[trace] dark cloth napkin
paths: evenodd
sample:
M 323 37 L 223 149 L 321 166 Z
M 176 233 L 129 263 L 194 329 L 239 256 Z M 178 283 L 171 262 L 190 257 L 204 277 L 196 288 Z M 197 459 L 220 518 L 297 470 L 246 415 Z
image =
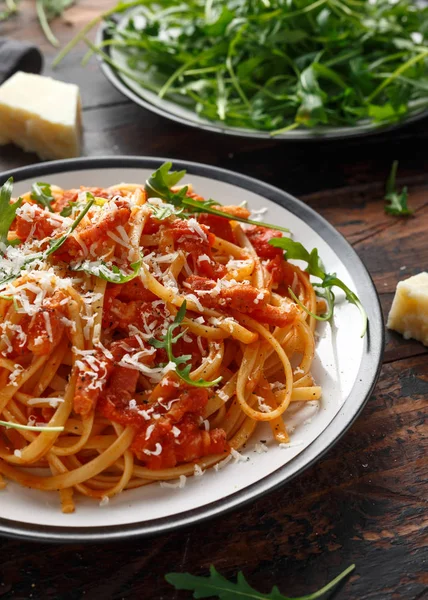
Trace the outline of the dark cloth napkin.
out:
M 42 69 L 43 63 L 43 58 L 39 49 L 32 44 L 24 41 L 20 41 L 3 37 L 0 37 L 0 84 L 2 83 L 17 71 L 22 71 L 39 74 Z

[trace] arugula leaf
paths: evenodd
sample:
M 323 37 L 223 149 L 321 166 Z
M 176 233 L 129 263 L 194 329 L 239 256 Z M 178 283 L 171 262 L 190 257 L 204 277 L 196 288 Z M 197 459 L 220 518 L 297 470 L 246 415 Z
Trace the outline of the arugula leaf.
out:
M 186 313 L 187 302 L 184 300 L 172 323 L 168 328 L 166 333 L 160 340 L 152 338 L 148 341 L 152 346 L 159 349 L 165 349 L 168 357 L 168 360 L 176 365 L 176 374 L 189 385 L 197 387 L 211 387 L 216 385 L 222 380 L 221 376 L 212 381 L 207 381 L 202 379 L 194 380 L 190 378 L 191 365 L 187 364 L 184 368 L 178 368 L 192 359 L 191 355 L 183 355 L 179 357 L 174 356 L 173 351 L 173 346 L 181 337 L 185 335 L 186 329 L 175 336 L 173 334 L 176 328 L 181 325 Z
M 42 257 L 46 258 L 60 248 L 65 241 L 76 228 L 86 215 L 94 203 L 95 202 L 95 198 L 90 192 L 86 192 L 86 198 L 89 199 L 85 207 L 75 220 L 66 233 L 58 239 L 54 239 L 49 242 L 50 248 L 42 253 Z
M 47 15 L 48 19 L 51 19 L 57 16 L 61 16 L 63 12 L 73 4 L 74 4 L 75 0 L 43 0 L 44 7 Z
M 354 127 L 362 124 L 389 125 L 427 107 L 426 81 L 428 72 L 426 42 L 428 26 L 428 9 L 422 5 L 415 8 L 414 0 L 343 1 L 339 0 L 275 0 L 245 1 L 193 0 L 189 3 L 173 0 L 137 0 L 120 3 L 87 23 L 54 61 L 54 67 L 82 40 L 105 61 L 140 84 L 141 96 L 147 88 L 169 101 L 194 112 L 196 116 L 231 127 L 277 133 L 311 127 L 321 132 L 325 125 L 333 127 Z M 98 45 L 92 44 L 87 33 L 102 20 L 106 23 L 108 36 Z M 110 45 L 124 58 L 121 64 L 109 55 Z M 137 7 L 126 20 L 115 18 L 131 7 Z M 142 16 L 137 28 L 134 22 Z
M 353 564 L 325 586 L 319 590 L 310 594 L 296 598 L 287 597 L 281 594 L 277 586 L 273 587 L 271 592 L 267 594 L 260 593 L 249 585 L 242 572 L 238 572 L 236 583 L 229 581 L 218 572 L 212 564 L 210 567 L 210 575 L 206 577 L 200 576 L 194 576 L 188 573 L 170 573 L 165 576 L 166 581 L 178 590 L 188 590 L 194 592 L 193 598 L 218 598 L 221 600 L 237 600 L 238 598 L 256 600 L 316 600 L 331 590 L 350 573 L 355 569 L 355 565 Z
M 296 303 L 309 315 L 315 319 L 319 321 L 327 321 L 331 319 L 333 315 L 334 309 L 334 293 L 328 288 L 326 288 L 325 293 L 318 292 L 317 295 L 321 297 L 326 301 L 327 307 L 327 312 L 323 315 L 319 315 L 314 313 L 307 308 L 300 300 L 293 291 L 291 287 L 288 288 L 289 293 Z
M 195 212 L 199 212 L 211 214 L 232 220 L 248 224 L 267 228 L 280 231 L 285 233 L 289 233 L 290 229 L 273 224 L 257 221 L 250 219 L 241 217 L 222 211 L 216 209 L 212 207 L 213 202 L 212 200 L 204 201 L 197 200 L 185 197 L 182 202 L 185 207 L 193 208 Z
M 322 280 L 325 274 L 321 261 L 318 255 L 318 249 L 315 248 L 309 253 L 300 242 L 295 241 L 290 238 L 284 238 L 275 238 L 270 241 L 272 246 L 279 247 L 285 251 L 286 255 L 286 259 L 293 259 L 305 261 L 308 265 L 306 271 Z
M 296 118 L 296 122 L 311 127 L 321 123 L 327 124 L 328 120 L 324 105 L 324 94 L 319 86 L 313 66 L 310 66 L 301 73 L 299 84 L 299 95 L 301 99 L 301 103 L 297 111 Z
M 59 216 L 68 217 L 72 214 L 73 210 L 79 203 L 78 201 L 70 201 L 61 211 Z
M 3 185 L 0 189 L 0 243 L 7 245 L 11 244 L 7 239 L 9 230 L 15 218 L 17 209 L 22 205 L 22 198 L 20 198 L 13 204 L 10 203 L 13 187 L 13 179 L 11 176 Z
M 152 215 L 155 219 L 159 220 L 163 220 L 168 218 L 172 216 L 178 217 L 179 216 L 183 216 L 183 209 L 177 208 L 170 204 L 166 204 L 158 205 L 149 203 L 152 209 Z
M 407 187 L 403 187 L 400 193 L 398 191 L 396 187 L 396 177 L 398 166 L 398 161 L 394 161 L 387 181 L 384 200 L 385 199 L 386 203 L 384 209 L 386 213 L 396 216 L 410 216 L 415 212 L 408 207 L 408 196 Z
M 33 183 L 32 187 L 32 191 L 31 198 L 51 212 L 54 212 L 51 205 L 54 200 L 54 198 L 51 192 L 51 185 L 47 183 L 41 182 Z
M 325 298 L 329 307 L 328 313 L 331 317 L 333 313 L 331 302 L 334 298 L 331 289 L 333 287 L 338 287 L 344 291 L 346 299 L 349 303 L 354 304 L 359 310 L 363 319 L 363 329 L 361 335 L 363 338 L 367 330 L 367 326 L 368 318 L 365 310 L 356 294 L 350 290 L 343 281 L 338 278 L 335 273 L 331 274 L 326 273 L 318 254 L 318 250 L 315 248 L 309 253 L 302 244 L 289 238 L 273 238 L 268 242 L 273 246 L 281 248 L 285 251 L 285 259 L 292 259 L 301 260 L 307 263 L 306 272 L 321 279 L 321 283 L 313 283 L 313 286 L 323 289 L 325 293 L 330 292 Z
M 142 260 L 131 264 L 132 273 L 128 274 L 124 274 L 118 266 L 114 265 L 110 267 L 103 261 L 99 264 L 89 264 L 83 263 L 78 267 L 74 267 L 73 270 L 78 271 L 82 271 L 95 276 L 112 283 L 118 284 L 122 284 L 132 280 L 133 279 L 138 276 L 141 268 Z
M 171 162 L 166 162 L 158 170 L 154 172 L 146 182 L 145 189 L 148 198 L 159 198 L 163 200 L 167 203 L 182 209 L 181 213 L 176 215 L 182 218 L 186 216 L 185 210 L 189 214 L 200 212 L 214 215 L 231 220 L 253 225 L 260 226 L 289 233 L 289 229 L 273 224 L 269 224 L 237 216 L 231 214 L 213 207 L 221 205 L 212 199 L 208 200 L 197 200 L 187 197 L 188 186 L 184 186 L 177 191 L 173 191 L 169 188 L 176 185 L 185 175 L 186 171 L 173 172 L 169 170 L 173 167 Z
M 55 427 L 43 426 L 32 426 L 0 420 L 0 426 L 3 426 L 9 429 L 25 430 L 42 432 L 63 431 L 65 427 L 61 426 Z
M 172 167 L 172 162 L 166 162 L 153 173 L 146 182 L 145 188 L 147 193 L 148 198 L 157 197 L 166 200 L 172 194 L 171 189 L 173 187 L 185 176 L 186 172 L 185 170 L 173 172 L 169 172 Z

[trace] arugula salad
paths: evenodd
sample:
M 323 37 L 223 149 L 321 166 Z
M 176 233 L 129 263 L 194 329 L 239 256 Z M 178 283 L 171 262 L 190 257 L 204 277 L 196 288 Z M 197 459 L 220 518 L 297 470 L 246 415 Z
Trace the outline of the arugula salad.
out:
M 299 128 L 352 127 L 365 123 L 388 125 L 396 123 L 414 112 L 423 110 L 428 104 L 428 50 L 426 40 L 428 29 L 428 8 L 421 8 L 410 0 L 207 0 L 137 0 L 132 2 L 122 2 L 87 25 L 57 57 L 55 65 L 82 39 L 90 46 L 87 57 L 95 53 L 121 73 L 162 98 L 184 105 L 205 119 L 231 127 L 265 131 L 275 135 Z M 107 23 L 108 38 L 96 46 L 85 36 L 101 19 Z M 123 59 L 119 65 L 113 58 L 118 52 Z M 118 17 L 132 8 L 124 21 Z

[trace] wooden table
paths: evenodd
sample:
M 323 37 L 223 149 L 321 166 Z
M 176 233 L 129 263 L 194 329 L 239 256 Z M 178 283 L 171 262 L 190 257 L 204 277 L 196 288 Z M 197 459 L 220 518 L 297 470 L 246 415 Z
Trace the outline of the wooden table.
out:
M 357 570 L 334 597 L 338 600 L 412 600 L 428 598 L 428 535 L 427 502 L 428 495 L 427 426 L 428 365 L 426 348 L 388 332 L 385 359 L 379 383 L 361 416 L 343 438 L 319 463 L 278 491 L 221 519 L 149 540 L 101 545 L 52 545 L 1 539 L 0 597 L 19 599 L 133 599 L 150 600 L 190 598 L 188 593 L 175 593 L 162 577 L 171 570 L 204 574 L 211 563 L 230 578 L 241 568 L 253 585 L 266 592 L 276 583 L 283 592 L 295 596 L 317 589 L 354 561 Z M 428 119 L 382 136 L 338 142 L 304 143 L 253 142 L 201 132 L 175 124 L 135 106 L 115 91 L 102 75 L 95 60 L 85 69 L 79 65 L 85 49 L 79 46 L 54 73 L 56 78 L 80 84 L 84 103 L 85 156 L 114 155 L 166 156 L 214 164 L 263 179 L 301 198 L 336 226 L 354 246 L 374 278 L 386 316 L 390 306 L 397 281 L 428 267 Z M 394 159 L 400 160 L 400 185 L 408 185 L 415 218 L 404 220 L 385 215 L 383 208 L 383 185 Z M 44 50 L 48 66 L 55 53 L 40 33 L 32 0 L 22 0 L 20 16 L 0 25 L 0 34 L 33 41 Z M 63 44 L 86 22 L 114 2 L 106 0 L 81 0 L 52 26 Z M 0 171 L 36 162 L 36 157 L 9 146 L 0 149 Z

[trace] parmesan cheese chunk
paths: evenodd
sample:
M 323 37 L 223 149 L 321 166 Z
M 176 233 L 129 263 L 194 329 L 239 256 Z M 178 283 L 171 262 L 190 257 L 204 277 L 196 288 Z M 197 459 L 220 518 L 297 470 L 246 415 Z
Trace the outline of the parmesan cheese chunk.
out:
M 27 151 L 36 153 L 43 159 L 57 159 L 74 157 L 80 155 L 81 103 L 79 89 L 77 85 L 57 81 L 51 78 L 21 72 L 17 72 L 0 87 L 0 145 L 12 142 Z
M 388 318 L 387 327 L 401 333 L 405 339 L 412 338 L 421 341 L 424 345 L 428 346 L 428 272 L 423 272 L 398 283 L 394 299 Z

